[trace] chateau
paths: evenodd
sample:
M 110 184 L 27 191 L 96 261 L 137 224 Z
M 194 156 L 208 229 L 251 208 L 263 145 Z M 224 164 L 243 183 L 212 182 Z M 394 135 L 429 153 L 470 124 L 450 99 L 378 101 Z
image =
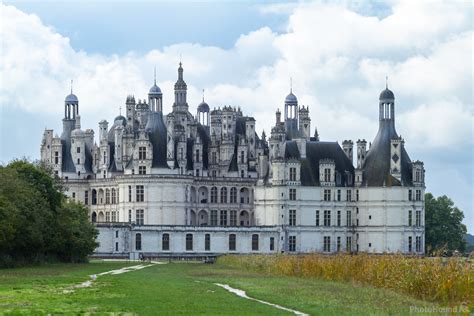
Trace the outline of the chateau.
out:
M 53 130 L 45 129 L 41 147 L 41 159 L 50 164 L 55 174 L 64 181 L 70 199 L 84 203 L 88 207 L 91 220 L 99 230 L 97 254 L 137 258 L 141 255 L 180 254 L 198 255 L 228 253 L 302 253 L 315 252 L 424 253 L 424 167 L 422 162 L 410 160 L 402 139 L 395 130 L 395 97 L 388 87 L 380 93 L 378 106 L 379 116 L 379 130 L 370 146 L 365 140 L 345 140 L 341 144 L 320 140 L 316 128 L 312 136 L 309 108 L 298 104 L 297 97 L 291 92 L 284 100 L 284 112 L 276 111 L 275 122 L 268 139 L 264 132 L 259 136 L 256 132 L 256 122 L 253 117 L 245 116 L 240 108 L 225 106 L 211 109 L 203 99 L 193 116 L 187 100 L 187 87 L 180 62 L 171 113 L 163 114 L 163 93 L 156 83 L 150 88 L 147 99 L 137 100 L 131 95 L 125 99 L 125 116 L 118 115 L 110 125 L 105 119 L 99 122 L 98 143 L 92 129 L 81 130 L 78 97 L 71 92 L 65 99 L 62 135 L 53 136 Z

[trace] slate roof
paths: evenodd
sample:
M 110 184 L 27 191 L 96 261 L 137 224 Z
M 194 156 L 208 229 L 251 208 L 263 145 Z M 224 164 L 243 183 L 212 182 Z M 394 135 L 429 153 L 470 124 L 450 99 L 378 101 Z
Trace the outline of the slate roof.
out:
M 401 175 L 402 183 L 394 177 L 390 175 L 390 165 L 391 157 L 390 152 L 391 140 L 398 137 L 393 120 L 382 121 L 380 123 L 379 130 L 368 152 L 363 165 L 363 181 L 362 185 L 371 186 L 394 186 L 407 185 L 411 185 L 412 181 L 412 170 L 411 161 L 404 147 L 402 148 L 401 157 L 401 167 L 402 171 Z
M 166 153 L 167 155 L 167 130 L 162 117 L 161 113 L 155 112 L 150 112 L 149 115 L 147 125 L 146 123 L 145 131 L 149 133 L 149 139 L 153 147 L 153 153 L 152 168 L 169 168 L 167 162 Z

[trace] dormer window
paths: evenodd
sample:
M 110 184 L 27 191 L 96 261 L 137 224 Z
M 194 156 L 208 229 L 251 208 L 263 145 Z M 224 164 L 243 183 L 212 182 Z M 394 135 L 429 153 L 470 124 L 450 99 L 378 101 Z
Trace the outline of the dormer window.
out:
M 146 160 L 146 147 L 139 147 L 139 160 Z
M 331 169 L 327 168 L 325 168 L 324 171 L 324 181 L 326 182 L 330 182 L 331 180 Z

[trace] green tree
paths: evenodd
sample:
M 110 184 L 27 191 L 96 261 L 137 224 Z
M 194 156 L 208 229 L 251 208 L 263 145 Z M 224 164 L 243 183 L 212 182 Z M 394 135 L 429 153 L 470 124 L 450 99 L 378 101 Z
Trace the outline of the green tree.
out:
M 0 266 L 10 266 L 26 263 L 30 264 L 48 260 L 60 260 L 66 262 L 77 262 L 87 260 L 87 256 L 92 253 L 97 245 L 95 241 L 97 230 L 88 220 L 88 210 L 81 204 L 70 202 L 64 194 L 64 189 L 58 178 L 52 177 L 51 170 L 39 163 L 33 164 L 25 160 L 16 160 L 6 166 L 0 166 Z
M 425 231 L 426 249 L 433 251 L 444 248 L 449 251 L 464 251 L 466 247 L 465 237 L 466 231 L 466 226 L 462 222 L 464 215 L 462 211 L 455 206 L 453 201 L 445 195 L 436 198 L 435 199 L 431 193 L 425 193 Z

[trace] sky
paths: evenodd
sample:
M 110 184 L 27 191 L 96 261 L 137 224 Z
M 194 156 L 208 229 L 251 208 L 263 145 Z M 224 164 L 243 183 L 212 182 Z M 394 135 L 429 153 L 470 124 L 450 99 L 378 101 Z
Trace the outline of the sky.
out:
M 176 80 L 178 61 L 183 62 L 185 80 L 188 85 L 188 103 L 193 114 L 204 95 L 211 108 L 227 105 L 240 106 L 245 114 L 256 117 L 258 131 L 269 131 L 274 122 L 276 108 L 283 108 L 284 98 L 289 93 L 291 77 L 293 90 L 301 105 L 309 106 L 312 130 L 316 127 L 322 140 L 336 141 L 366 139 L 369 143 L 375 137 L 378 126 L 378 95 L 385 87 L 387 75 L 389 88 L 395 92 L 396 127 L 412 160 L 421 160 L 425 163 L 427 191 L 436 196 L 447 194 L 464 213 L 469 232 L 474 234 L 473 57 L 473 9 L 470 1 L 379 1 L 375 2 L 331 1 L 303 2 L 195 1 L 191 2 L 111 1 L 6 1 L 1 4 L 0 53 L 0 162 L 5 163 L 20 156 L 38 160 L 42 135 L 46 126 L 61 134 L 64 99 L 71 89 L 70 80 L 79 99 L 82 128 L 97 130 L 100 119 L 114 120 L 124 106 L 127 94 L 132 94 L 138 99 L 145 99 L 149 88 L 153 83 L 153 68 L 157 73 L 157 83 L 163 91 L 164 110 L 169 113 L 173 100 L 173 85 Z

